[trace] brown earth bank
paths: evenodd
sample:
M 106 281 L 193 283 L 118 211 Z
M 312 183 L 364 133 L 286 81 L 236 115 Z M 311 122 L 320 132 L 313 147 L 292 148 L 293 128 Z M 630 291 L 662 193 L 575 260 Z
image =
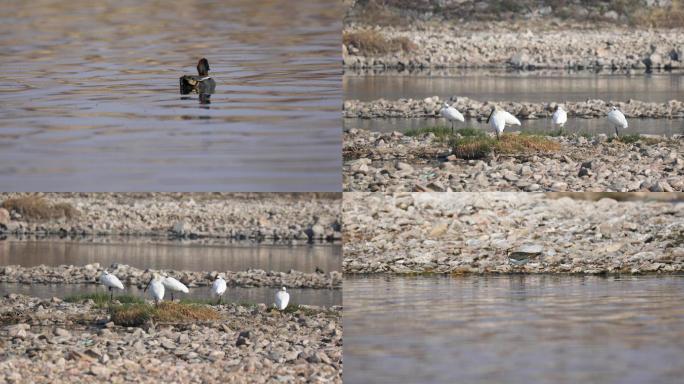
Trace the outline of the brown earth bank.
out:
M 343 187 L 345 191 L 377 191 L 398 192 L 423 191 L 427 192 L 462 191 L 610 191 L 621 192 L 640 191 L 663 192 L 684 191 L 684 140 L 679 136 L 671 139 L 644 137 L 630 143 L 612 139 L 603 133 L 591 138 L 575 135 L 552 137 L 532 137 L 557 146 L 554 151 L 523 150 L 515 153 L 485 153 L 477 159 L 459 158 L 459 148 L 431 133 L 415 136 L 407 136 L 399 132 L 383 133 L 351 128 L 343 135 Z
M 339 209 L 341 194 L 330 193 L 272 194 L 247 193 L 243 194 L 211 193 L 44 193 L 37 194 L 18 193 L 0 193 L 0 234 L 112 235 L 165 236 L 180 238 L 207 238 L 256 239 L 298 241 L 334 241 L 340 239 L 340 214 Z
M 283 313 L 268 309 L 265 305 L 243 306 L 234 304 L 211 306 L 218 314 L 219 319 L 179 323 L 146 323 L 140 327 L 124 327 L 112 323 L 107 309 L 95 307 L 91 301 L 68 303 L 56 298 L 48 300 L 11 294 L 0 299 L 0 382 L 15 383 L 113 383 L 132 382 L 243 383 L 303 382 L 319 383 L 342 383 L 342 342 L 341 307 L 325 308 L 309 307 Z
M 449 273 L 454 274 L 525 273 L 626 274 L 657 273 L 684 273 L 684 195 L 676 202 L 638 201 L 619 201 L 604 197 L 597 201 L 573 199 L 569 197 L 551 198 L 545 194 L 513 193 L 446 193 L 345 193 L 343 206 L 344 224 L 344 273 Z

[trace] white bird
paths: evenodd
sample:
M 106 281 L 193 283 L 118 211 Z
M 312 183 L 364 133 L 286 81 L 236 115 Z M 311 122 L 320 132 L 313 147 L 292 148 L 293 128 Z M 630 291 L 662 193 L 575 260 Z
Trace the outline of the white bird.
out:
M 163 278 L 155 273 L 144 290 L 144 293 L 149 288 L 151 292 L 156 305 L 158 305 L 163 299 L 165 292 L 165 288 L 163 282 Z
M 278 291 L 277 292 L 275 296 L 275 304 L 278 309 L 282 311 L 286 308 L 289 302 L 289 293 L 286 292 L 286 288 L 282 286 L 282 289 Z
M 561 131 L 563 130 L 564 126 L 567 121 L 567 114 L 565 110 L 559 105 L 557 105 L 553 114 L 552 117 L 553 124 L 559 126 Z
M 110 292 L 110 303 L 113 299 L 113 293 L 112 289 L 115 288 L 122 290 L 124 290 L 124 287 L 120 280 L 114 275 L 105 270 L 101 274 L 99 279 L 101 284 L 107 287 Z
M 624 115 L 617 107 L 613 106 L 610 111 L 607 115 L 609 121 L 615 128 L 616 136 L 619 136 L 618 128 L 622 128 L 624 129 L 628 128 L 628 123 Z
M 218 302 L 220 305 L 222 298 L 222 296 L 225 292 L 227 288 L 225 280 L 220 276 L 218 276 L 213 283 L 211 288 L 211 292 L 212 296 L 218 296 Z
M 440 113 L 445 119 L 451 123 L 452 135 L 454 131 L 454 123 L 457 121 L 464 122 L 464 116 L 456 109 L 452 105 L 451 107 L 446 101 L 440 111 Z
M 494 106 L 488 118 L 487 123 L 489 123 L 495 131 L 498 140 L 503 132 L 506 125 L 521 125 L 520 121 L 514 116 L 506 111 L 502 110 L 498 106 Z
M 189 293 L 189 289 L 182 283 L 176 279 L 165 274 L 164 273 L 162 283 L 165 288 L 171 291 L 171 301 L 175 300 L 174 299 L 173 293 L 178 292 Z

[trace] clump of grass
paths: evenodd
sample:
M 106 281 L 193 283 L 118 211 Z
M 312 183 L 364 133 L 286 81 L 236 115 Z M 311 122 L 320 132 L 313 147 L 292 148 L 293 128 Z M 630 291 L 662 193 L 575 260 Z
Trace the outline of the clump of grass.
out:
M 65 218 L 71 219 L 79 214 L 78 210 L 68 203 L 49 204 L 47 200 L 39 196 L 31 195 L 20 197 L 7 199 L 0 205 L 9 211 L 13 211 L 21 215 L 22 219 L 33 220 L 45 220 Z
M 482 130 L 477 128 L 471 127 L 467 127 L 459 129 L 456 132 L 460 135 L 464 137 L 487 137 L 486 133 Z
M 431 127 L 412 128 L 403 133 L 407 136 L 414 137 L 424 136 L 423 135 L 431 133 L 435 135 L 436 139 L 443 142 L 447 141 L 451 134 L 451 128 L 443 126 L 429 126 Z
M 527 134 L 517 134 L 519 135 L 503 134 L 500 140 L 487 136 L 464 137 L 455 141 L 452 148 L 454 154 L 458 157 L 465 159 L 475 159 L 482 158 L 491 153 L 510 154 L 524 154 L 538 152 L 552 152 L 560 150 L 560 144 L 543 136 Z
M 653 7 L 644 9 L 643 7 L 639 7 L 636 12 L 633 13 L 632 22 L 638 25 L 645 25 L 657 28 L 681 28 L 684 24 L 684 1 L 680 0 L 673 0 L 669 6 L 665 7 Z
M 608 142 L 618 141 L 627 144 L 632 144 L 637 142 L 641 142 L 645 144 L 651 145 L 656 144 L 662 141 L 662 139 L 651 137 L 645 137 L 638 134 L 627 134 L 617 137 L 609 137 Z
M 207 305 L 187 304 L 175 302 L 162 302 L 158 306 L 154 306 L 144 303 L 118 305 L 111 308 L 111 319 L 115 324 L 123 326 L 140 326 L 149 320 L 171 323 L 218 320 L 220 316 L 218 312 Z
M 417 48 L 416 44 L 406 37 L 401 37 L 389 39 L 385 38 L 382 34 L 377 31 L 371 30 L 363 30 L 365 31 L 348 32 L 344 32 L 343 37 L 343 44 L 352 47 L 357 48 L 361 54 L 365 56 L 382 55 L 399 52 L 411 52 Z
M 82 294 L 78 294 L 65 297 L 63 301 L 70 302 L 82 302 L 88 300 L 93 300 L 96 307 L 101 308 L 109 306 L 110 294 L 107 292 L 96 292 L 98 293 Z M 117 300 L 121 303 L 126 304 L 132 304 L 134 303 L 139 304 L 144 303 L 143 299 L 136 296 L 124 294 L 125 295 L 115 295 L 113 300 Z

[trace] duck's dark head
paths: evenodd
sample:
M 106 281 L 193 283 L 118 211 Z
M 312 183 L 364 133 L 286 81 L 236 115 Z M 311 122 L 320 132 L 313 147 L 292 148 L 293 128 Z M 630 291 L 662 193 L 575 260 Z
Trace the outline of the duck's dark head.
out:
M 197 65 L 198 74 L 201 76 L 208 76 L 208 71 L 210 70 L 208 62 L 209 61 L 205 58 L 201 58 L 203 59 L 200 59 Z

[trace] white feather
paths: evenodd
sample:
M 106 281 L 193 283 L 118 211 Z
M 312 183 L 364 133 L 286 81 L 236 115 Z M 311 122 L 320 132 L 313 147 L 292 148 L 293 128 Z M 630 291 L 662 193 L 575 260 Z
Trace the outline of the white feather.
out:
M 289 293 L 286 292 L 286 288 L 284 287 L 276 293 L 275 297 L 275 301 L 276 307 L 280 310 L 284 310 L 287 306 L 289 302 Z
M 226 283 L 224 279 L 220 277 L 218 277 L 213 283 L 211 289 L 211 294 L 214 296 L 222 296 L 225 292 L 227 288 Z
M 610 123 L 614 126 L 625 129 L 628 128 L 628 123 L 623 113 L 617 109 L 614 109 L 609 112 L 607 116 Z
M 120 280 L 114 275 L 109 273 L 105 271 L 101 274 L 100 279 L 100 283 L 109 288 L 116 288 L 122 290 L 124 289 L 124 287 Z
M 165 293 L 165 290 L 164 285 L 161 278 L 156 277 L 156 278 L 152 280 L 149 287 L 150 291 L 155 302 L 158 302 L 162 301 Z
M 443 108 L 440 111 L 441 115 L 446 119 L 451 122 L 456 121 L 464 122 L 465 121 L 464 117 L 458 110 L 451 106 L 448 106 L 448 104 L 445 104 Z
M 504 115 L 499 111 L 497 110 L 491 115 L 490 120 L 490 124 L 493 129 L 499 134 L 503 133 L 506 124 Z
M 163 283 L 164 287 L 172 291 L 187 293 L 189 292 L 188 288 L 182 283 L 176 279 L 170 276 L 165 276 L 163 280 L 162 281 L 162 285 Z
M 509 125 L 516 125 L 520 126 L 521 124 L 521 122 L 513 115 L 506 111 L 501 111 L 502 115 L 503 113 L 505 123 Z
M 557 125 L 562 126 L 567 122 L 567 113 L 560 107 L 553 113 L 552 118 L 553 124 Z

